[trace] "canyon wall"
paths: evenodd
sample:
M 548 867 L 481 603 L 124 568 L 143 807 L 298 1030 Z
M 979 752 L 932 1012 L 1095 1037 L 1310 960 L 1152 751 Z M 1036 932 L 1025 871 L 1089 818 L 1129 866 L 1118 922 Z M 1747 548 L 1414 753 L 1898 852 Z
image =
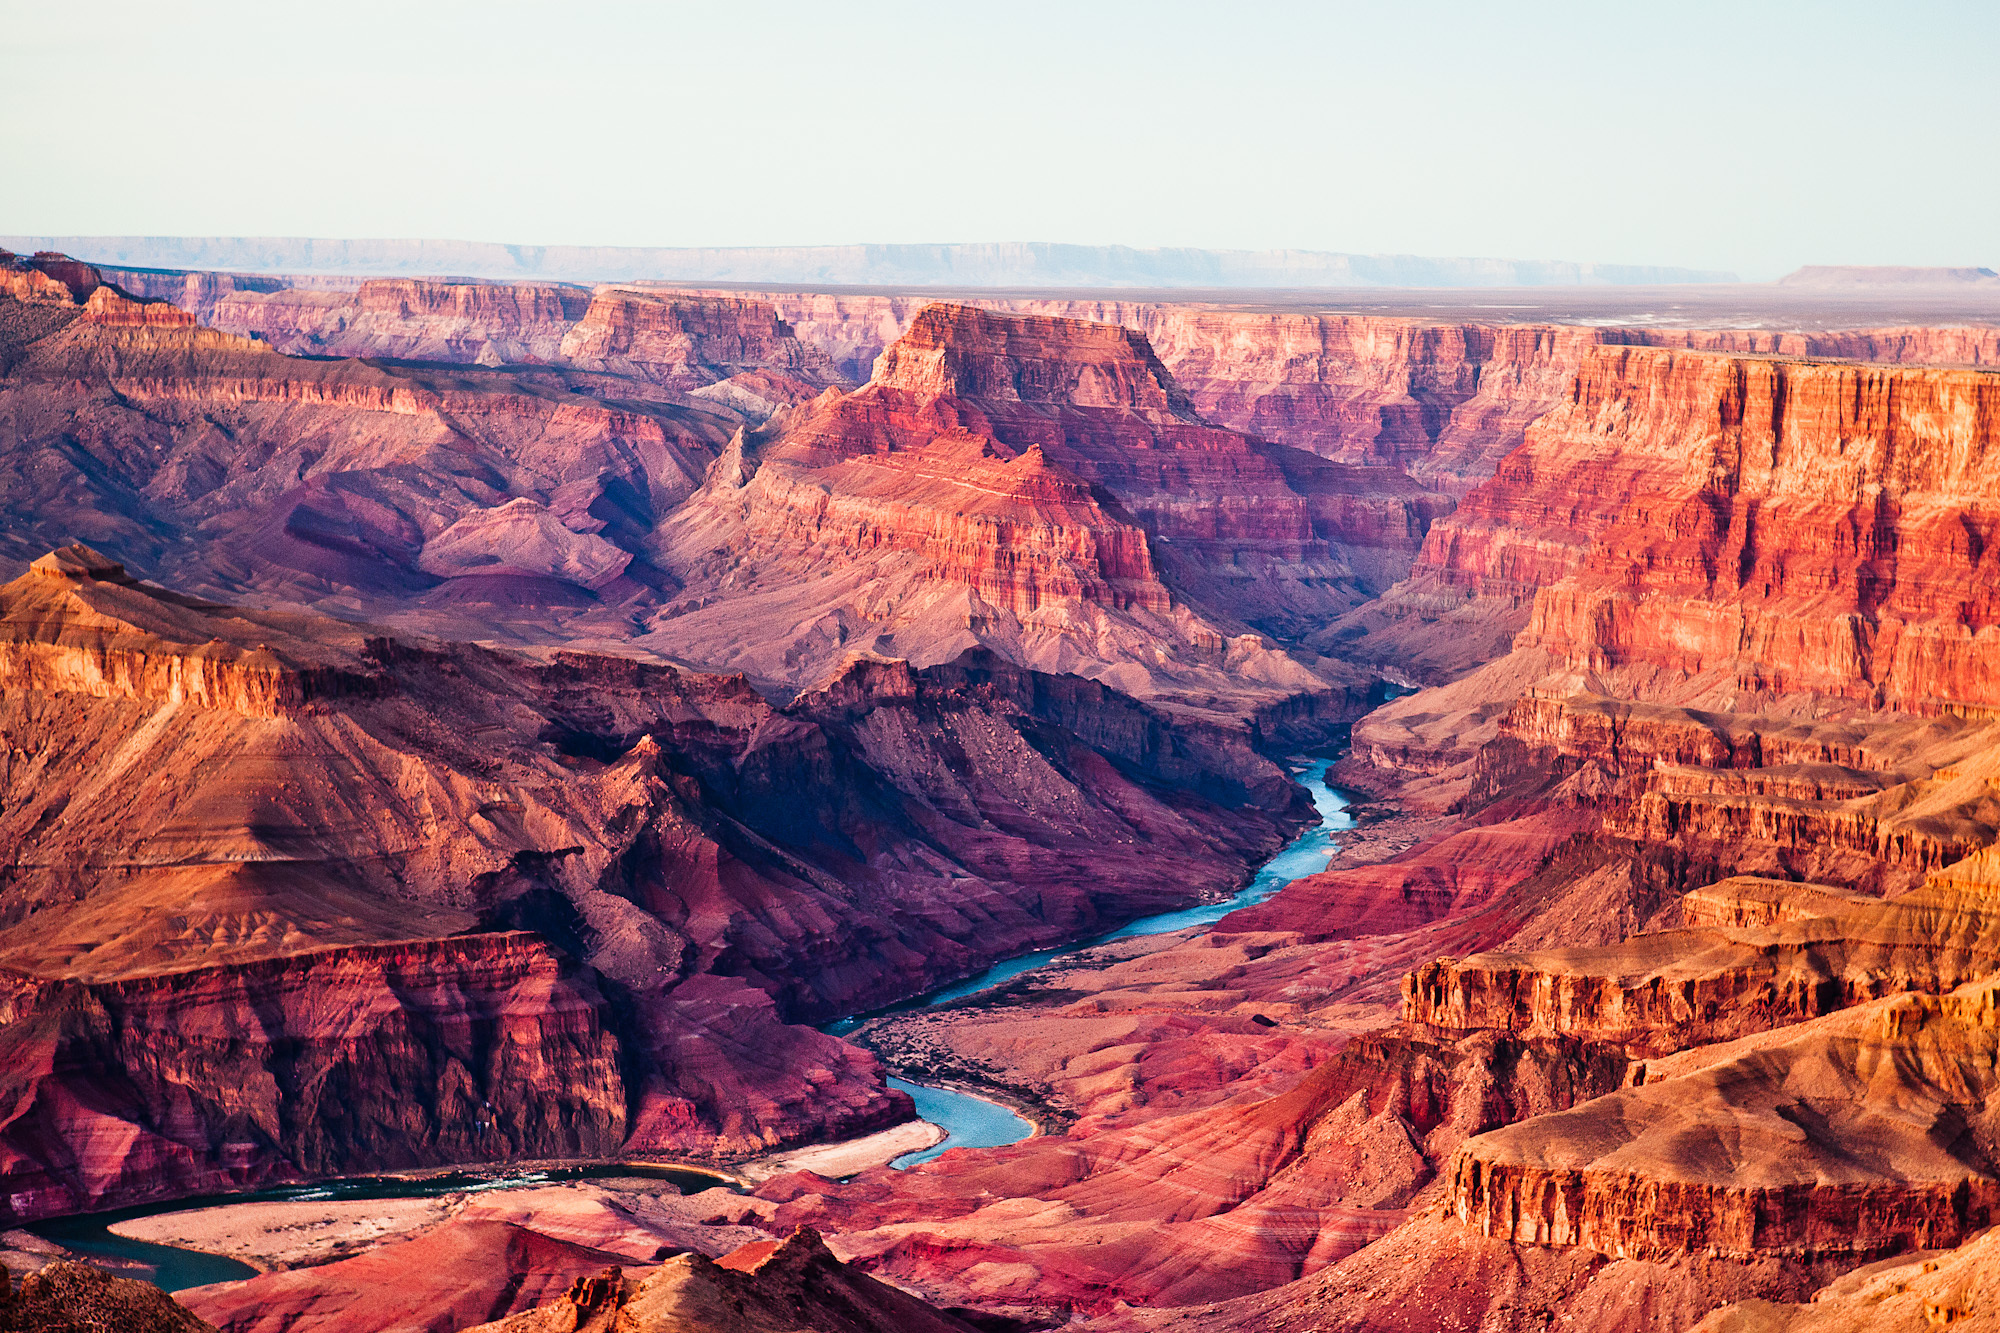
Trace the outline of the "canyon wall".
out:
M 4 1033 L 14 1110 L 0 1129 L 0 1193 L 9 1220 L 96 1208 L 115 1201 L 215 1192 L 351 1171 L 358 1164 L 390 1169 L 475 1161 L 610 1156 L 625 1142 L 628 1110 L 618 1018 L 588 973 L 532 935 L 517 933 L 307 951 L 265 960 L 98 982 L 7 977 Z
M 1946 995 L 1898 996 L 1767 1035 L 1649 1065 L 1644 1083 L 1580 1107 L 1494 1131 L 1467 1142 L 1447 1173 L 1448 1206 L 1460 1221 L 1487 1235 L 1540 1245 L 1578 1245 L 1615 1258 L 1652 1258 L 1703 1251 L 1747 1259 L 1788 1253 L 1839 1254 L 1857 1260 L 1906 1250 L 1949 1248 L 1991 1225 L 2000 1195 L 1983 1160 L 1964 1161 L 1934 1140 L 1936 1133 L 1982 1122 L 1991 1077 L 1994 995 L 1973 984 Z M 1872 1085 L 1864 1072 L 1886 1060 L 1897 1061 L 1898 1078 Z M 1708 1153 L 1690 1153 L 1682 1146 L 1691 1132 L 1718 1146 Z
M 1988 555 L 2000 516 L 1976 497 L 1993 492 L 2000 425 L 2000 375 L 1602 348 L 1586 359 L 1569 402 L 1544 418 L 1493 489 L 1521 497 L 1556 460 L 1603 460 L 1577 479 L 1573 463 L 1560 489 L 1599 496 L 1592 513 L 1571 521 L 1593 539 L 1576 557 L 1573 576 L 1540 593 L 1521 641 L 1586 669 L 1729 674 L 1745 694 L 1813 691 L 1917 711 L 1947 701 L 2000 702 L 1992 661 L 2000 639 Z M 1517 500 L 1507 508 L 1510 522 L 1548 527 L 1548 510 L 1522 511 Z

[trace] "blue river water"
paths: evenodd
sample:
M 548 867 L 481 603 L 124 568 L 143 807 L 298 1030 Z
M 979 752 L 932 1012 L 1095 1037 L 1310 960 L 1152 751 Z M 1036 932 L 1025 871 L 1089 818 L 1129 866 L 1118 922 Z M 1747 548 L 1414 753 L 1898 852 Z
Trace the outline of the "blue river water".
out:
M 896 1010 L 946 1003 L 988 990 L 1063 957 L 1119 939 L 1172 932 L 1215 923 L 1232 912 L 1265 900 L 1299 877 L 1323 870 L 1337 843 L 1337 834 L 1355 826 L 1345 796 L 1325 782 L 1331 760 L 1317 760 L 1294 777 L 1309 791 L 1321 820 L 1269 859 L 1244 888 L 1227 900 L 1146 916 L 1095 937 L 997 962 L 978 974 L 890 1008 Z M 823 1030 L 837 1036 L 853 1030 L 867 1015 L 830 1024 Z
M 912 1096 L 919 1118 L 947 1129 L 947 1138 L 932 1147 L 900 1156 L 889 1164 L 898 1170 L 932 1160 L 949 1149 L 1005 1146 L 1029 1137 L 1034 1132 L 1033 1124 L 1006 1107 L 986 1099 L 891 1077 L 888 1085 Z

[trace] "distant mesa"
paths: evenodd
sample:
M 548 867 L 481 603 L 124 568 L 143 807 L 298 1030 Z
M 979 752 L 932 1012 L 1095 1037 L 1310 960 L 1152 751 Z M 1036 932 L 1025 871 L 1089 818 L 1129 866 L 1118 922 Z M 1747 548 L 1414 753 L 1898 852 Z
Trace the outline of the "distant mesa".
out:
M 1778 280 L 1780 286 L 1825 290 L 1889 287 L 1896 288 L 1939 288 L 2000 287 L 2000 276 L 1993 269 L 1981 267 L 1853 266 L 1804 266 Z
M 520 245 L 451 240 L 218 237 L 65 236 L 61 237 L 0 237 L 0 243 L 21 250 L 57 250 L 101 264 L 148 268 L 413 276 L 457 273 L 487 278 L 617 282 L 651 279 L 702 282 L 921 286 L 968 288 L 1258 288 L 1599 286 L 1736 282 L 1735 274 L 1675 267 L 1545 260 L 1350 254 L 1305 250 L 1152 249 L 1043 242 L 696 248 Z

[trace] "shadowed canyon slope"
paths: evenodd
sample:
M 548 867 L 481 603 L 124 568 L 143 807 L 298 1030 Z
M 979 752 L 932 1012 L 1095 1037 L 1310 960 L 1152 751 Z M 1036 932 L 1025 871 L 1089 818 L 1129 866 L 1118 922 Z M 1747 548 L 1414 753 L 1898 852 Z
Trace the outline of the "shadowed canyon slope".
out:
M 972 656 L 924 671 L 868 659 L 778 711 L 737 678 L 571 652 L 521 657 L 292 614 L 238 610 L 143 586 L 86 547 L 55 552 L 1 591 L 8 859 L 0 965 L 7 967 L 7 1196 L 14 1215 L 316 1173 L 497 1158 L 684 1152 L 727 1154 L 895 1118 L 902 1099 L 881 1089 L 869 1058 L 782 1019 L 821 1018 L 906 994 L 1014 952 L 1229 886 L 1295 816 L 1282 774 L 1231 732 L 1195 736 L 1105 688 Z
M 15 1216 L 340 1171 L 529 1157 L 740 1156 L 906 1117 L 882 1072 L 987 1091 L 1036 1116 L 1038 1135 L 837 1179 L 795 1169 L 684 1199 L 628 1183 L 497 1195 L 351 1259 L 206 1289 L 190 1307 L 230 1330 L 338 1328 L 339 1310 L 423 1307 L 507 1329 L 847 1326 L 1228 1330 L 1848 1328 L 1864 1307 L 1935 1325 L 1977 1313 L 2000 1163 L 1992 1112 L 2000 935 L 2000 677 L 1994 674 L 1996 354 L 1992 328 L 1696 329 L 1488 323 L 1009 296 L 975 301 L 392 279 L 343 287 L 111 274 L 45 258 L 10 263 L 0 325 L 17 579 L 1 588 L 5 1006 L 0 1164 Z M 841 1041 L 800 1026 L 885 1005 L 1010 956 L 1233 889 L 1307 814 L 1278 757 L 1334 742 L 1353 724 L 1337 771 L 1356 818 L 1330 865 L 1207 928 L 1107 942 L 956 1002 L 879 1013 Z

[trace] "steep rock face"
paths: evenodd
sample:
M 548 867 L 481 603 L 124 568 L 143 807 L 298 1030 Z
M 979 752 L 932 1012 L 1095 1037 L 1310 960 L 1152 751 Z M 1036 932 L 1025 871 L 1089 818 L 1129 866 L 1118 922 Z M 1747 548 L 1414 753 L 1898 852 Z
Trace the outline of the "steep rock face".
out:
M 1590 1250 L 1520 1245 L 1479 1234 L 1452 1221 L 1426 1214 L 1339 1263 L 1299 1282 L 1220 1303 L 1167 1310 L 1130 1310 L 1089 1322 L 1088 1333 L 1232 1333 L 1253 1328 L 1303 1333 L 1430 1333 L 1439 1328 L 1474 1326 L 1502 1333 L 1528 1333 L 1565 1324 L 1610 1333 L 1681 1333 L 1708 1313 L 1732 1302 L 1803 1301 L 1838 1267 L 1772 1257 L 1749 1262 L 1707 1255 L 1611 1260 Z
M 819 385 L 840 382 L 826 354 L 802 341 L 766 302 L 742 298 L 661 296 L 619 288 L 605 288 L 596 292 L 587 310 L 563 338 L 557 351 L 564 362 L 582 369 L 603 371 L 691 389 L 748 371 L 766 371 Z
M 1490 1029 L 1527 1035 L 1566 1035 L 1661 1054 L 1793 1024 L 1900 991 L 1944 992 L 2000 967 L 2000 928 L 1989 853 L 1935 875 L 1917 890 L 1886 902 L 1860 897 L 1840 888 L 1738 876 L 1690 894 L 1687 930 L 1640 936 L 1606 948 L 1437 959 L 1404 978 L 1405 1021 L 1444 1032 Z
M 1519 443 L 1526 425 L 1557 403 L 1592 332 L 1543 326 L 1488 326 L 1335 315 L 1262 315 L 1152 306 L 1134 315 L 1203 413 L 1232 427 L 1342 461 L 1394 465 L 1447 494 L 1463 494 Z
M 1605 329 L 1599 334 L 1604 343 L 1771 355 L 1798 358 L 1823 358 L 1912 365 L 1991 368 L 2000 365 L 2000 328 L 1985 326 L 1914 326 L 1790 332 L 1734 330 Z
M 1893 997 L 1777 1032 L 1684 1054 L 1648 1067 L 1644 1083 L 1579 1107 L 1468 1139 L 1446 1174 L 1448 1207 L 1462 1222 L 1488 1235 L 1534 1244 L 1577 1245 L 1611 1256 L 1647 1258 L 1704 1251 L 1747 1258 L 1773 1254 L 1871 1256 L 1957 1244 L 1991 1224 L 2000 1193 L 1993 1180 L 1988 1113 L 1996 1035 L 1991 987 L 1975 983 L 1948 994 Z
M 1143 530 L 1106 512 L 1085 480 L 1049 462 L 1039 448 L 1018 454 L 997 442 L 969 433 L 952 433 L 922 448 L 864 455 L 804 474 L 777 467 L 762 473 L 748 530 L 753 543 L 772 549 L 795 546 L 854 556 L 880 551 L 909 552 L 921 560 L 918 577 L 967 586 L 984 602 L 1026 618 L 1050 603 L 1084 601 L 1120 610 L 1136 607 L 1166 614 L 1172 597 L 1159 580 Z
M 0 1129 L 0 1192 L 9 1219 L 102 1207 L 108 1201 L 200 1193 L 341 1172 L 362 1161 L 393 1168 L 473 1161 L 612 1155 L 627 1139 L 627 1098 L 616 1018 L 592 979 L 531 934 L 516 933 L 310 951 L 262 961 L 92 983 L 11 978 L 5 1002 L 11 1109 Z
M 103 612 L 77 593 L 82 584 L 136 587 L 121 565 L 85 546 L 72 545 L 35 559 L 26 578 L 0 588 L 0 669 L 6 672 L 9 692 L 32 690 L 232 710 L 249 717 L 272 718 L 301 711 L 316 700 L 378 692 L 382 686 L 380 675 L 281 653 L 264 642 L 249 650 L 215 639 L 195 649 L 148 631 L 144 612 L 150 597 L 103 594 L 121 609 L 140 612 L 134 619 Z
M 1874 367 L 1632 347 L 1587 348 L 1566 399 L 1527 430 L 1524 443 L 1431 530 L 1407 580 L 1383 601 L 1414 621 L 1469 617 L 1523 632 L 1516 646 L 1541 648 L 1581 669 L 1716 676 L 1755 696 L 1810 689 L 1890 706 L 1922 708 L 1941 698 L 1983 700 L 1995 687 L 1985 666 L 1991 617 L 1984 566 L 1993 518 L 1975 497 L 1988 489 L 2000 379 L 1986 372 Z
M 2000 1281 L 2000 1233 L 1990 1230 L 1946 1253 L 1898 1257 L 1853 1272 L 1813 1293 L 1808 1303 L 1750 1299 L 1716 1310 L 1694 1327 L 1694 1333 L 1923 1333 L 1952 1324 L 1973 1331 L 1990 1322 Z
M 40 252 L 26 257 L 0 248 L 0 291 L 13 299 L 32 304 L 80 305 L 89 299 L 104 281 L 100 270 L 56 252 Z
M 1602 812 L 1606 833 L 1638 847 L 1678 883 L 1699 884 L 1704 873 L 1734 870 L 1841 882 L 1882 893 L 1910 888 L 1927 874 L 1982 848 L 2000 831 L 2000 811 L 1986 782 L 1993 769 L 1991 724 L 1962 716 L 1819 717 L 1705 710 L 1611 699 L 1592 691 L 1604 684 L 1570 674 L 1533 687 L 1498 719 L 1497 734 L 1474 759 L 1467 805 L 1477 806 L 1525 788 L 1553 784 L 1564 803 Z
M 1118 327 L 1031 318 L 1005 319 L 959 307 L 929 307 L 879 363 L 874 385 L 886 393 L 969 400 L 1001 426 L 1010 444 L 1037 444 L 1080 475 L 1106 488 L 1154 534 L 1173 544 L 1201 568 L 1235 568 L 1253 576 L 1260 563 L 1310 567 L 1321 549 L 1339 555 L 1371 589 L 1401 569 L 1399 558 L 1412 551 L 1443 504 L 1388 471 L 1345 468 L 1207 425 L 1144 339 Z
M 1997 633 L 1988 556 L 1996 518 L 1976 497 L 1993 490 L 2000 425 L 2000 375 L 1776 361 L 1631 349 L 1599 349 L 1584 363 L 1572 401 L 1536 425 L 1535 442 L 1509 459 L 1501 477 L 1511 494 L 1534 489 L 1532 463 L 1562 454 L 1594 460 L 1582 478 L 1570 467 L 1567 488 L 1597 492 L 1592 513 L 1571 519 L 1593 541 L 1572 551 L 1576 576 L 1542 592 L 1522 640 L 1595 670 L 1642 667 L 1691 675 L 1727 672 L 1751 692 L 1813 691 L 1914 710 L 1939 699 L 1984 702 L 2000 697 L 1990 666 Z M 1510 525 L 1542 528 L 1549 514 L 1512 501 Z

